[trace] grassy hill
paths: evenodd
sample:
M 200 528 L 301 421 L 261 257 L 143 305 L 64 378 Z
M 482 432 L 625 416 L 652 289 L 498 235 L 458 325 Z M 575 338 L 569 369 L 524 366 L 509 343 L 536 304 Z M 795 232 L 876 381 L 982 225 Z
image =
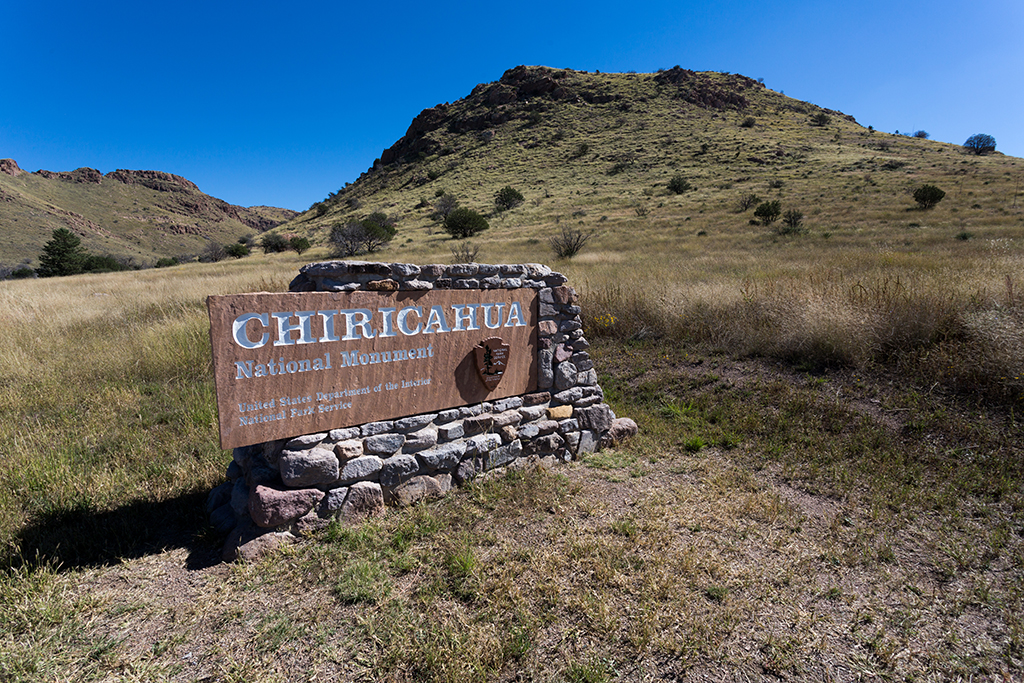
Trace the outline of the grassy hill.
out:
M 24 172 L 13 159 L 0 160 L 0 265 L 10 265 L 35 260 L 55 228 L 67 228 L 82 238 L 83 246 L 90 252 L 148 265 L 162 257 L 186 257 L 201 253 L 210 240 L 223 244 L 234 242 L 241 236 L 269 229 L 292 217 L 295 212 L 271 207 L 238 207 L 203 193 L 191 182 L 178 176 L 158 171 L 117 170 L 104 175 L 95 169 L 82 168 L 69 172 L 38 171 L 34 173 Z
M 1021 160 L 997 154 L 973 157 L 957 145 L 872 130 L 847 115 L 784 96 L 744 76 L 673 69 L 654 74 L 604 74 L 521 66 L 506 72 L 498 82 L 478 85 L 465 99 L 428 108 L 414 119 L 406 135 L 383 153 L 368 172 L 281 228 L 323 242 L 331 225 L 382 210 L 399 219 L 397 243 L 416 256 L 442 238 L 430 217 L 437 195 L 448 191 L 463 205 L 488 214 L 494 208 L 494 193 L 508 184 L 525 194 L 526 204 L 493 220 L 491 229 L 476 240 L 491 260 L 511 249 L 518 251 L 568 225 L 598 231 L 590 251 L 619 252 L 626 244 L 687 250 L 691 245 L 703 252 L 765 242 L 772 232 L 751 223 L 753 206 L 740 210 L 742 198 L 752 194 L 804 214 L 803 226 L 813 235 L 845 244 L 853 236 L 901 246 L 951 240 L 957 236 L 999 239 L 1024 228 L 1024 201 L 1016 196 L 1024 167 Z M 933 211 L 917 211 L 912 192 L 925 183 L 938 185 L 947 195 Z M 693 187 L 679 195 L 668 188 L 670 179 L 679 176 Z

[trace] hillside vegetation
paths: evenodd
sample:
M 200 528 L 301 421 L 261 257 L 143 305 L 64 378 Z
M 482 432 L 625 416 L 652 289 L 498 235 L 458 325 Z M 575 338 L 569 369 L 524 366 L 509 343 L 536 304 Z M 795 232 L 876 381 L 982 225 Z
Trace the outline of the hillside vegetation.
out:
M 469 245 L 479 261 L 553 261 L 549 240 L 566 229 L 593 235 L 579 257 L 556 265 L 573 276 L 601 333 L 627 338 L 667 338 L 705 343 L 732 353 L 774 356 L 810 368 L 884 366 L 921 381 L 1011 404 L 1024 400 L 1024 319 L 1021 307 L 1024 276 L 1024 197 L 1019 197 L 1024 161 L 996 153 L 976 155 L 958 145 L 871 130 L 847 115 L 786 97 L 745 76 L 672 69 L 654 74 L 602 74 L 518 66 L 494 83 L 478 85 L 466 99 L 425 109 L 362 177 L 278 229 L 324 244 L 331 228 L 381 211 L 397 222 L 387 259 L 427 262 L 452 259 L 451 250 Z M 432 215 L 453 196 L 460 205 L 489 215 L 490 228 L 467 240 L 452 240 Z M 519 191 L 526 201 L 510 210 L 496 211 L 495 198 L 507 186 Z M 773 223 L 758 212 L 763 204 L 776 206 Z
M 145 267 L 162 258 L 182 258 L 201 254 L 211 240 L 222 245 L 276 226 L 295 215 L 294 211 L 270 207 L 239 207 L 205 194 L 193 183 L 179 176 L 159 171 L 116 170 L 105 175 L 94 169 L 82 168 L 69 172 L 38 171 L 33 173 L 24 172 L 13 159 L 2 159 L 0 163 L 0 266 L 34 262 L 55 228 L 67 228 L 80 237 L 84 248 L 94 254 L 107 255 Z

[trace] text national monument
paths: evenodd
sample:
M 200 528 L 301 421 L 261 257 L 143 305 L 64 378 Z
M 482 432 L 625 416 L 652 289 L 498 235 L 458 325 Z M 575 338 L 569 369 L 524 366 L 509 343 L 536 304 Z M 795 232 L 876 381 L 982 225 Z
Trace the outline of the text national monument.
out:
M 212 491 L 207 504 L 213 525 L 229 534 L 224 558 L 253 557 L 337 518 L 355 522 L 380 513 L 386 505 L 402 506 L 444 495 L 452 486 L 507 468 L 527 468 L 567 461 L 635 434 L 635 422 L 616 416 L 604 401 L 583 330 L 575 292 L 563 275 L 538 264 L 485 264 L 425 265 L 331 260 L 303 267 L 286 292 L 212 296 L 208 299 L 221 446 L 234 451 L 226 482 Z

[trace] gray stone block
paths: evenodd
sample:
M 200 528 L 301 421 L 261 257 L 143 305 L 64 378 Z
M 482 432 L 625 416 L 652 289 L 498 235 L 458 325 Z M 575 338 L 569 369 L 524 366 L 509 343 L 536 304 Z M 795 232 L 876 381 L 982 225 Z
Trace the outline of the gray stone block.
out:
M 446 410 L 438 413 L 436 420 L 439 424 L 449 423 L 460 418 L 461 411 L 458 409 L 452 409 L 450 410 Z
M 392 431 L 394 427 L 393 421 L 380 421 L 378 422 L 367 423 L 361 426 L 361 436 L 372 436 Z
M 286 442 L 284 449 L 288 451 L 295 451 L 306 450 L 318 445 L 328 437 L 328 433 L 322 433 L 312 434 L 295 437 Z
M 336 442 L 353 439 L 359 437 L 361 434 L 359 427 L 354 427 L 350 428 L 330 430 L 328 438 L 332 441 Z
M 502 412 L 520 408 L 523 404 L 523 397 L 515 396 L 493 402 L 496 411 Z
M 580 399 L 584 397 L 584 389 L 580 387 L 574 387 L 557 393 L 553 396 L 553 400 L 561 404 L 573 404 Z
M 553 357 L 553 351 L 550 349 L 545 349 L 538 352 L 538 388 L 543 389 L 550 389 L 554 380 Z
M 380 434 L 366 438 L 363 443 L 364 450 L 370 454 L 389 456 L 399 451 L 402 447 L 406 440 L 406 436 L 402 434 L 396 434 L 388 433 L 386 434 Z
M 518 439 L 508 444 L 491 450 L 483 455 L 484 470 L 490 470 L 505 464 L 513 460 L 521 455 L 523 451 L 522 442 Z
M 464 455 L 469 456 L 479 455 L 500 446 L 502 442 L 501 437 L 496 434 L 482 434 L 471 437 L 465 441 L 466 445 Z
M 438 427 L 438 437 L 440 441 L 451 441 L 460 438 L 464 435 L 465 431 L 463 423 L 460 421 L 442 425 Z
M 437 428 L 430 426 L 415 432 L 408 434 L 405 442 L 402 448 L 403 452 L 410 453 L 419 451 L 437 444 L 439 432 Z
M 307 451 L 284 451 L 279 460 L 279 467 L 281 478 L 285 485 L 291 487 L 304 487 L 330 483 L 338 480 L 339 468 L 338 459 L 332 451 L 318 447 Z
M 437 414 L 425 414 L 398 419 L 394 421 L 394 430 L 400 432 L 409 432 L 418 430 L 432 423 L 438 416 Z
M 575 386 L 578 373 L 577 367 L 572 362 L 562 362 L 557 365 L 554 372 L 554 387 L 557 392 L 565 391 Z
M 417 473 L 420 468 L 419 462 L 414 455 L 400 454 L 391 457 L 384 461 L 380 474 L 380 483 L 386 487 L 393 487 L 398 485 Z
M 580 432 L 580 440 L 576 452 L 578 454 L 594 452 L 596 449 L 598 441 L 597 437 L 591 430 L 584 430 Z
M 454 468 L 461 459 L 465 452 L 466 448 L 466 442 L 456 441 L 419 452 L 415 455 L 427 470 L 449 469 Z
M 339 480 L 347 482 L 360 479 L 368 479 L 376 476 L 381 471 L 384 461 L 380 458 L 372 455 L 368 455 L 348 461 L 340 473 Z

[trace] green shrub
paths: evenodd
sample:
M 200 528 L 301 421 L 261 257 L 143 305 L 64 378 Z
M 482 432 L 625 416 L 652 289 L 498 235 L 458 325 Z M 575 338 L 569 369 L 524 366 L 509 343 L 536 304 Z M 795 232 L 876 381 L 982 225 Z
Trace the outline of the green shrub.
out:
M 444 220 L 443 227 L 453 238 L 460 239 L 471 237 L 481 232 L 489 227 L 487 220 L 479 213 L 471 209 L 459 207 L 452 209 Z
M 668 189 L 675 194 L 681 194 L 692 189 L 692 184 L 681 175 L 677 174 L 670 179 L 667 185 Z
M 756 123 L 755 117 L 748 116 L 740 123 L 740 127 L 748 128 L 752 128 Z
M 759 219 L 764 226 L 768 226 L 775 222 L 781 214 L 781 203 L 777 200 L 761 202 L 755 210 L 754 213 L 755 218 Z
M 10 274 L 10 279 L 26 279 L 36 277 L 36 271 L 27 265 L 23 264 L 15 268 Z
M 929 133 L 923 130 L 919 130 L 914 132 L 912 136 L 919 139 L 929 139 Z
M 292 236 L 289 241 L 290 248 L 297 252 L 295 253 L 301 254 L 311 248 L 311 244 L 308 238 L 299 236 Z
M 225 246 L 224 250 L 227 255 L 237 259 L 249 255 L 250 251 L 249 247 L 244 244 L 238 242 Z
M 923 210 L 931 209 L 941 201 L 945 195 L 944 191 L 933 185 L 927 184 L 914 191 L 913 196 L 914 200 L 918 203 L 920 208 Z
M 277 253 L 284 252 L 290 249 L 289 241 L 279 234 L 268 234 L 263 236 L 261 243 L 261 247 L 265 253 Z
M 798 210 L 792 209 L 786 211 L 783 215 L 783 225 L 778 231 L 779 234 L 784 235 L 801 234 L 805 231 L 802 226 L 803 213 Z
M 570 155 L 570 159 L 578 159 L 586 155 L 589 151 L 589 145 L 584 142 L 580 142 L 575 145 Z
M 87 254 L 85 259 L 83 268 L 84 272 L 93 272 L 97 273 L 110 272 L 117 272 L 127 270 L 127 266 L 112 256 L 108 255 L 103 255 Z
M 811 116 L 810 121 L 811 125 L 821 127 L 829 125 L 831 122 L 831 117 L 827 113 L 823 112 L 819 112 Z
M 156 261 L 155 266 L 157 268 L 169 267 L 171 266 L 178 265 L 179 263 L 178 259 L 173 257 L 162 257 Z
M 513 209 L 524 202 L 524 197 L 522 193 L 510 186 L 505 186 L 496 193 L 494 198 L 496 211 L 500 212 Z

